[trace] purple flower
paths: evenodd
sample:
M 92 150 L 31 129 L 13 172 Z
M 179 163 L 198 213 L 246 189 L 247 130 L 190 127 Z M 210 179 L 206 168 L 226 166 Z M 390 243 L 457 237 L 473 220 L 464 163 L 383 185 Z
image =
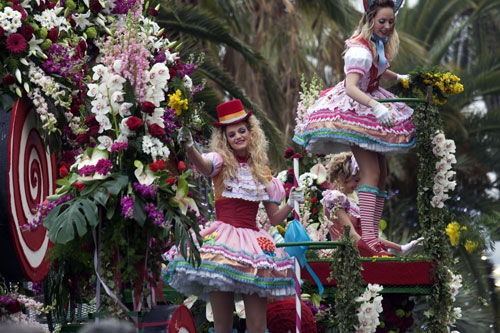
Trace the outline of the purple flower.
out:
M 105 175 L 112 169 L 112 162 L 108 159 L 100 159 L 97 163 L 95 167 L 95 169 L 98 174 Z
M 121 201 L 122 211 L 122 215 L 123 215 L 125 219 L 132 219 L 134 216 L 134 201 L 132 197 L 130 196 L 124 196 Z
M 136 182 L 134 182 L 133 187 L 134 192 L 138 193 L 145 197 L 150 195 L 150 197 L 155 199 L 158 188 L 156 185 L 150 185 L 140 184 Z
M 119 150 L 124 150 L 128 148 L 128 143 L 126 142 L 115 142 L 111 147 L 111 152 L 113 152 Z
M 83 166 L 82 168 L 78 169 L 78 173 L 81 175 L 86 176 L 90 176 L 96 171 L 96 167 L 91 165 L 86 165 L 88 166 Z
M 170 222 L 164 220 L 164 216 L 162 212 L 158 212 L 156 207 L 153 203 L 149 203 L 145 205 L 144 209 L 147 214 L 148 212 L 148 217 L 152 219 L 153 220 L 153 224 L 157 225 L 162 228 L 170 228 Z

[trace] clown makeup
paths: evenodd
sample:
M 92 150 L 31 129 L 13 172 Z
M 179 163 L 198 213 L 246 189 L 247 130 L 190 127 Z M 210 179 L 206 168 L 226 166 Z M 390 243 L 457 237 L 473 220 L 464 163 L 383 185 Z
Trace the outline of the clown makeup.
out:
M 236 155 L 241 156 L 247 156 L 248 152 L 248 148 L 250 136 L 250 132 L 249 131 L 246 123 L 242 122 L 226 126 L 225 131 L 227 140 L 230 146 Z
M 378 37 L 383 38 L 387 37 L 392 31 L 394 27 L 395 19 L 394 14 L 394 10 L 389 7 L 383 7 L 385 8 L 380 8 L 374 18 L 374 24 L 373 31 Z

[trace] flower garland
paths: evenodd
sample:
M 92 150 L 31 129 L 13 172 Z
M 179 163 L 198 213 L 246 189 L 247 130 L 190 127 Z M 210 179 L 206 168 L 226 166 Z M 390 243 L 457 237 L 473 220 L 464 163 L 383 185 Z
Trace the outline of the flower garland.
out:
M 382 304 L 383 297 L 379 294 L 383 289 L 383 287 L 377 284 L 373 284 L 369 283 L 364 292 L 360 296 L 355 299 L 360 304 L 357 310 L 357 316 L 359 321 L 359 325 L 355 326 L 356 332 L 359 333 L 374 333 L 380 323 L 379 318 L 380 313 L 383 311 Z
M 456 182 L 451 180 L 455 175 L 455 171 L 451 171 L 452 164 L 456 163 L 456 159 L 454 154 L 456 149 L 454 141 L 447 139 L 442 131 L 438 130 L 432 140 L 433 147 L 432 151 L 438 160 L 435 165 L 437 172 L 434 179 L 433 191 L 434 195 L 430 203 L 432 207 L 443 208 L 445 200 L 450 199 L 446 192 L 455 190 Z

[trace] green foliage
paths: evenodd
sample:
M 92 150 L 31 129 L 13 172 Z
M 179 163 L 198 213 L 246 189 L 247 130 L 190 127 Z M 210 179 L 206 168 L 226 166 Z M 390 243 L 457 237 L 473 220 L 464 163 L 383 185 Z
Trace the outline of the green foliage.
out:
M 453 303 L 449 285 L 451 278 L 449 271 L 452 261 L 452 256 L 449 239 L 446 234 L 446 229 L 448 214 L 446 208 L 435 208 L 430 205 L 433 195 L 434 177 L 437 171 L 435 167 L 437 159 L 433 152 L 432 140 L 436 132 L 441 129 L 441 120 L 438 108 L 433 104 L 419 104 L 415 109 L 414 118 L 417 135 L 417 155 L 419 159 L 417 209 L 418 209 L 419 221 L 424 238 L 424 251 L 436 265 L 433 273 L 434 283 L 431 290 L 431 294 L 428 298 L 429 314 L 426 325 L 427 329 L 431 332 L 445 332 L 447 327 L 447 320 L 453 307 Z
M 359 324 L 357 314 L 358 303 L 354 299 L 359 296 L 362 289 L 362 277 L 360 272 L 361 266 L 359 256 L 359 252 L 354 245 L 354 241 L 349 235 L 349 228 L 346 228 L 341 239 L 344 245 L 336 249 L 333 256 L 333 261 L 331 265 L 332 271 L 331 276 L 337 280 L 337 290 L 335 296 L 335 317 L 338 323 L 339 330 L 343 333 L 352 332 L 354 326 Z

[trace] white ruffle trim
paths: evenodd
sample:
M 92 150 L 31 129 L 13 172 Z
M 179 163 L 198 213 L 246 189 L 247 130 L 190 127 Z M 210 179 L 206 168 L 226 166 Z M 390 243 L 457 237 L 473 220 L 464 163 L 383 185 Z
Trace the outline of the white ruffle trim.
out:
M 262 269 L 269 269 L 277 271 L 281 271 L 295 268 L 294 267 L 294 263 L 292 258 L 288 259 L 290 262 L 286 264 L 281 267 L 278 267 L 277 263 L 272 261 L 267 260 L 263 254 L 263 259 L 256 259 L 246 258 L 242 256 L 238 255 L 229 254 L 223 250 L 218 250 L 214 248 L 210 248 L 202 247 L 199 252 L 207 253 L 218 254 L 222 255 L 227 258 L 243 264 L 247 264 L 255 268 Z M 286 258 L 281 262 L 286 262 L 287 260 Z

